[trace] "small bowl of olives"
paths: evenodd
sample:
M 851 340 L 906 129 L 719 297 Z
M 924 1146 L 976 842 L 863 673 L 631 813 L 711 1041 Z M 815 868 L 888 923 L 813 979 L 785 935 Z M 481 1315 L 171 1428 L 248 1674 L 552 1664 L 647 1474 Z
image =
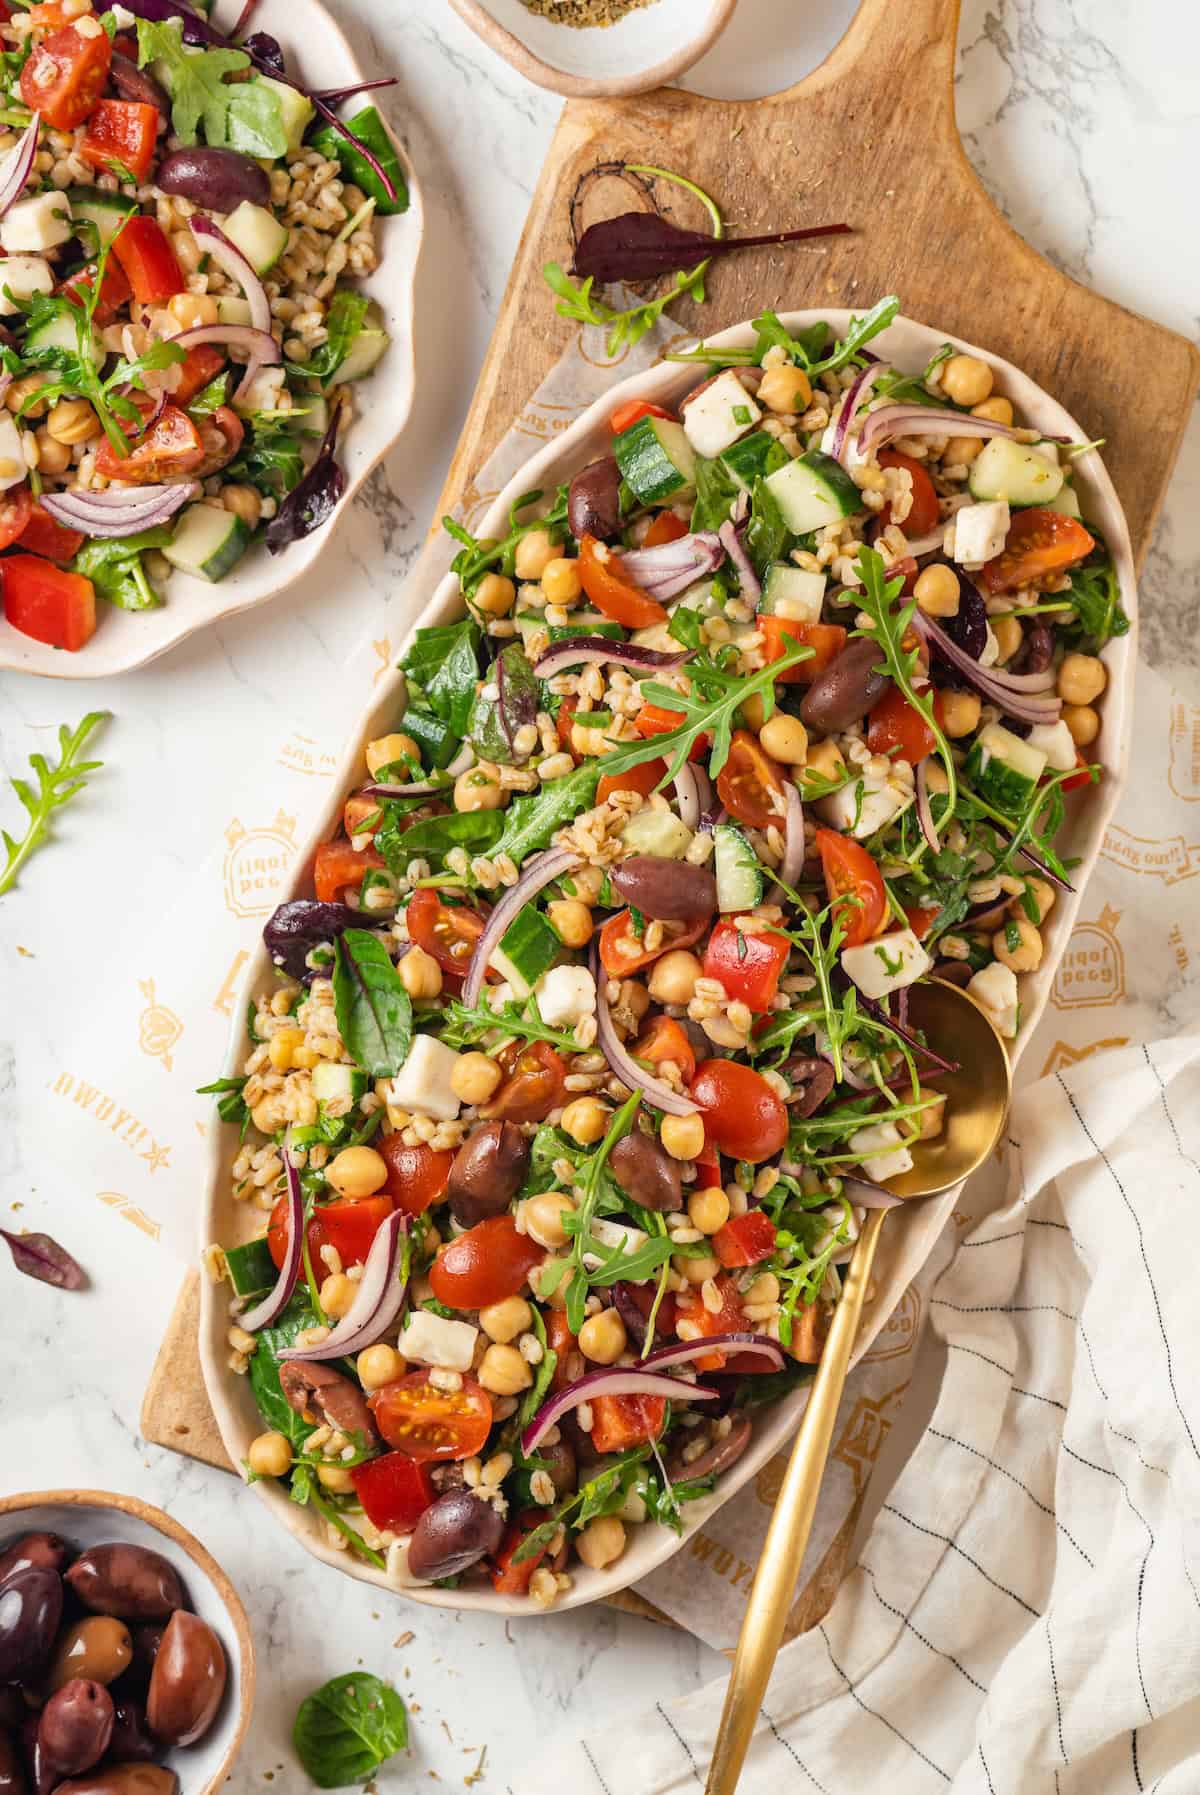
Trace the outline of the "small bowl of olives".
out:
M 98 1491 L 59 1491 L 0 1497 L 0 1795 L 211 1795 L 224 1783 L 246 1731 L 253 1699 L 255 1668 L 249 1623 L 236 1591 L 212 1556 L 169 1515 L 135 1498 Z

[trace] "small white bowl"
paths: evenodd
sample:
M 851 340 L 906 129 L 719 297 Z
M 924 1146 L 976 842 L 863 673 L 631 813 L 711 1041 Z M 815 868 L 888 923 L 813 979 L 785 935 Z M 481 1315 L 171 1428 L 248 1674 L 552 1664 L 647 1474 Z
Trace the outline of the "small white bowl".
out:
M 636 8 L 611 26 L 578 28 L 554 22 L 532 11 L 519 0 L 449 0 L 455 11 L 483 40 L 531 82 L 567 97 L 617 96 L 638 94 L 677 79 L 709 50 L 731 18 L 738 0 L 662 0 Z
M 170 1750 L 161 1760 L 180 1777 L 180 1795 L 216 1795 L 228 1776 L 245 1737 L 253 1705 L 256 1671 L 251 1629 L 242 1601 L 221 1567 L 195 1537 L 163 1511 L 134 1497 L 94 1490 L 67 1490 L 0 1496 L 0 1551 L 25 1532 L 46 1530 L 59 1534 L 75 1552 L 112 1541 L 133 1544 L 161 1553 L 180 1574 L 191 1607 L 218 1635 L 227 1661 L 227 1683 L 221 1706 L 209 1731 L 193 1746 Z

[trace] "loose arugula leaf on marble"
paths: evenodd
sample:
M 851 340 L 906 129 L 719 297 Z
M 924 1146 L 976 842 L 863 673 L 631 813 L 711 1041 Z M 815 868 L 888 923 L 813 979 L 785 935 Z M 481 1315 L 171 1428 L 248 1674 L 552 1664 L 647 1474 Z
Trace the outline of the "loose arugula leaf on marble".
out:
M 412 1036 L 412 1001 L 382 941 L 369 931 L 349 929 L 339 936 L 332 980 L 336 1016 L 341 1037 L 357 1065 L 374 1078 L 397 1076 L 407 1059 Z
M 89 712 L 73 731 L 63 724 L 59 730 L 59 763 L 53 766 L 41 752 L 30 755 L 30 763 L 37 780 L 36 788 L 26 779 L 13 777 L 10 784 L 29 814 L 30 820 L 23 838 L 17 840 L 5 830 L 0 830 L 0 838 L 5 850 L 5 863 L 0 872 L 0 897 L 12 889 L 29 858 L 48 838 L 51 818 L 86 786 L 89 775 L 104 764 L 98 760 L 85 761 L 80 758 L 91 736 L 112 714 L 106 711 Z

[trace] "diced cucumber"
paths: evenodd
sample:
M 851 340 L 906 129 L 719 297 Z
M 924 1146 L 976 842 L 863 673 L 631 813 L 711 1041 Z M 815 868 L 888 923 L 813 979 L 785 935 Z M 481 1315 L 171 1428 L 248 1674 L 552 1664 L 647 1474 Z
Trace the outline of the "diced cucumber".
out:
M 27 330 L 24 346 L 27 354 L 55 350 L 65 351 L 74 357 L 78 353 L 79 341 L 76 318 L 68 312 L 62 312 Z M 97 331 L 92 327 L 92 354 L 98 366 L 103 363 L 105 353 Z
M 319 1102 L 326 1103 L 347 1099 L 353 1104 L 365 1094 L 368 1082 L 366 1073 L 350 1065 L 321 1060 L 313 1069 L 311 1077 L 312 1092 Z
M 528 986 L 532 987 L 557 959 L 563 948 L 562 940 L 543 914 L 531 903 L 521 911 L 502 937 L 500 946 L 510 966 L 515 969 Z
M 373 301 L 368 307 L 363 326 L 355 338 L 341 363 L 325 384 L 330 389 L 363 378 L 372 371 L 389 346 L 390 338 L 383 324 L 382 312 Z
M 278 1274 L 265 1237 L 224 1251 L 232 1288 L 238 1296 L 249 1297 L 274 1287 Z
M 1008 438 L 994 437 L 987 442 L 971 467 L 968 484 L 971 494 L 978 500 L 1007 500 L 1011 507 L 1048 505 L 1057 495 L 1065 482 L 1062 469 L 1034 446 L 1019 444 Z
M 756 480 L 778 471 L 788 464 L 789 456 L 779 442 L 764 431 L 755 431 L 732 445 L 721 454 L 720 460 L 739 487 L 748 492 L 752 491 Z
M 863 507 L 862 495 L 850 477 L 837 461 L 817 450 L 813 450 L 767 477 L 765 484 L 775 499 L 788 529 L 800 536 L 835 522 Z
M 1044 507 L 1073 519 L 1080 519 L 1082 514 L 1078 494 L 1073 486 L 1064 484 L 1057 496 Z
M 393 142 L 376 108 L 369 104 L 346 122 L 347 128 L 370 152 L 386 171 L 396 194 L 396 198 L 390 198 L 376 170 L 344 135 L 328 125 L 311 139 L 311 145 L 327 158 L 341 163 L 345 179 L 358 187 L 369 198 L 374 198 L 379 215 L 390 215 L 407 211 L 409 204 L 408 188 Z
M 719 457 L 760 420 L 762 412 L 733 370 L 726 370 L 707 383 L 695 398 L 686 403 L 683 412 L 683 427 L 690 445 L 697 454 L 709 460 Z
M 280 258 L 289 240 L 289 232 L 269 210 L 244 200 L 226 219 L 223 226 L 225 234 L 241 252 L 259 275 L 267 273 Z
M 302 394 L 285 423 L 285 427 L 294 428 L 302 434 L 319 438 L 325 435 L 329 420 L 329 409 L 325 398 L 314 394 Z
M 287 138 L 286 154 L 290 159 L 301 151 L 304 135 L 315 114 L 315 108 L 311 99 L 298 88 L 264 75 L 255 77 L 261 86 L 267 88 L 277 96 L 279 101 L 281 122 Z
M 1006 815 L 1013 816 L 1023 813 L 1047 765 L 1047 754 L 1014 735 L 998 723 L 988 723 L 971 746 L 964 769 L 968 783 L 978 789 L 979 795 Z
M 623 844 L 634 853 L 675 860 L 683 859 L 693 838 L 692 831 L 677 817 L 670 812 L 644 808 L 629 819 L 622 834 Z
M 493 951 L 489 960 L 489 966 L 500 974 L 502 979 L 510 986 L 515 997 L 521 999 L 528 997 L 532 988 L 524 978 L 520 971 L 503 950 L 502 946 L 497 946 Z
M 251 308 L 248 300 L 240 295 L 222 295 L 217 297 L 218 322 L 226 325 L 249 326 L 251 322 Z
M 673 421 L 647 416 L 613 438 L 613 450 L 620 473 L 641 505 L 659 504 L 692 493 L 695 480 L 695 454 L 682 426 Z
M 74 187 L 67 190 L 75 231 L 85 242 L 90 253 L 95 254 L 111 241 L 137 207 L 137 200 L 96 188 Z
M 720 825 L 713 830 L 714 846 L 714 862 L 719 910 L 723 912 L 739 912 L 752 909 L 761 901 L 763 888 L 762 869 L 755 852 L 741 830 L 731 825 Z
M 805 623 L 816 623 L 820 621 L 827 581 L 826 574 L 806 571 L 788 562 L 775 562 L 767 569 L 759 612 Z
M 239 561 L 252 540 L 253 533 L 238 515 L 213 504 L 196 502 L 184 509 L 172 540 L 161 550 L 172 564 L 181 570 L 214 582 L 223 578 Z

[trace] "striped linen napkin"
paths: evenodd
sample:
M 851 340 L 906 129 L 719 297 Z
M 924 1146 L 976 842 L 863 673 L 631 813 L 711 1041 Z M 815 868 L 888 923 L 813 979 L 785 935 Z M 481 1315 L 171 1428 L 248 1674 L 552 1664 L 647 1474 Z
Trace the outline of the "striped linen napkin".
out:
M 1025 1088 L 1011 1114 L 1007 1196 L 968 1228 L 931 1294 L 930 1323 L 947 1354 L 936 1411 L 823 1624 L 782 1650 L 740 1784 L 741 1795 L 944 1795 L 1195 1795 L 1200 1789 L 1200 1314 L 1194 1289 L 1200 1252 L 1200 1032 L 1098 1055 Z M 683 1795 L 703 1788 L 724 1692 L 724 1682 L 552 1750 L 522 1780 L 521 1795 Z

